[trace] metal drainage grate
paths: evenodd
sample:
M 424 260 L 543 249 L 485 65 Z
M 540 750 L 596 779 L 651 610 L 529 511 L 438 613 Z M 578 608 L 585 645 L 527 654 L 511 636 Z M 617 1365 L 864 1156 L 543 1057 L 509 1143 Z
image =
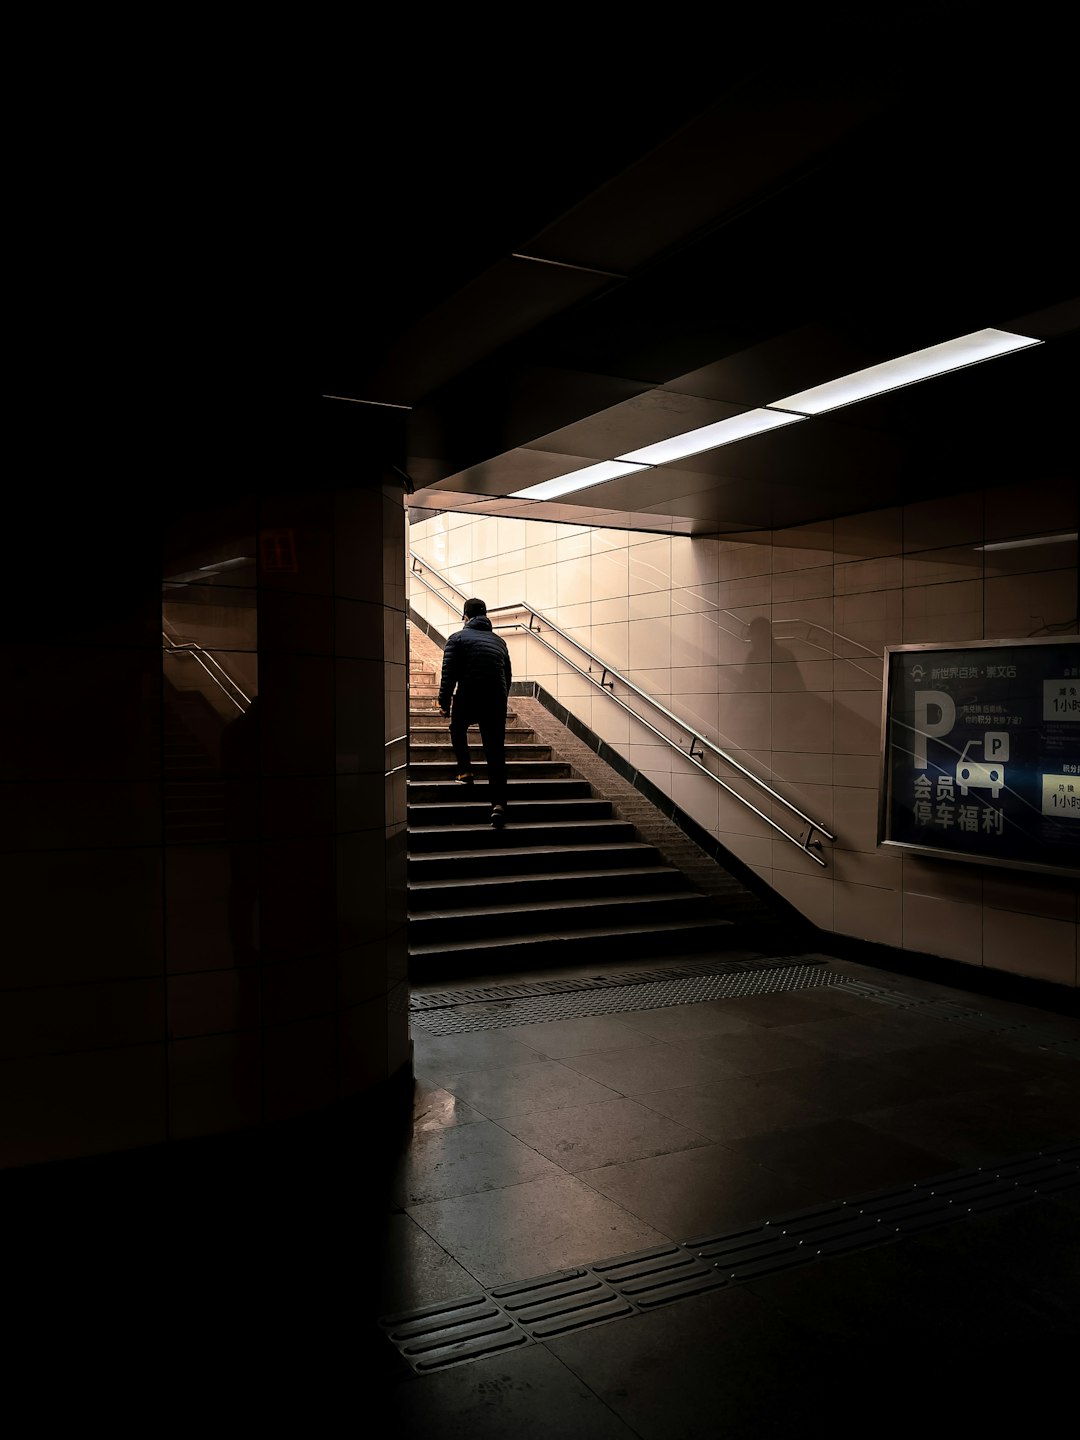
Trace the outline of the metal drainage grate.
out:
M 1045 1196 L 1080 1187 L 1080 1143 L 1055 1151 L 1033 1153 L 1001 1164 L 960 1171 L 855 1198 L 811 1208 L 734 1232 L 727 1232 L 629 1254 L 545 1276 L 487 1289 L 436 1305 L 379 1319 L 378 1325 L 415 1372 L 426 1373 L 646 1311 L 704 1292 L 750 1281 L 776 1271 L 814 1263 L 830 1256 L 891 1243 L 932 1228 L 984 1213 L 1014 1208 Z
M 962 1006 L 947 1000 L 919 996 L 843 977 L 845 990 L 854 991 L 871 1002 L 916 1012 L 944 1022 L 952 1022 L 979 1029 L 991 1034 L 1000 1035 L 1072 1058 L 1080 1059 L 1080 1037 L 1065 1035 L 1060 1028 L 1048 1025 L 1034 1025 Z
M 799 990 L 837 984 L 843 978 L 825 969 L 819 960 L 804 962 L 789 960 L 782 964 L 745 970 L 739 973 L 709 974 L 678 979 L 642 981 L 597 989 L 460 1004 L 455 1008 L 413 1012 L 409 1023 L 433 1034 L 452 1034 L 564 1019 L 659 1008 L 696 1003 L 707 1000 Z

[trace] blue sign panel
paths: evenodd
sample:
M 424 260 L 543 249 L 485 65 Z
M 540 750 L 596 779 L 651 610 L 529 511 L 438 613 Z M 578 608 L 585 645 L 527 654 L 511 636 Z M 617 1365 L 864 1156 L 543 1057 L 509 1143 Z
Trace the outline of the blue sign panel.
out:
M 883 705 L 883 765 L 878 842 L 946 856 L 1051 872 L 1080 873 L 1080 636 L 953 645 L 912 645 L 886 648 Z

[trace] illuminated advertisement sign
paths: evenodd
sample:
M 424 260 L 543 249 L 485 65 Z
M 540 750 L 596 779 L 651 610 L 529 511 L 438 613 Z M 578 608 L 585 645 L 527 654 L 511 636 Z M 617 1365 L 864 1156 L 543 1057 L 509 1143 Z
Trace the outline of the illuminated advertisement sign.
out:
M 878 843 L 942 856 L 1041 871 L 1080 874 L 1080 636 L 1028 640 L 978 642 L 967 645 L 910 645 L 886 648 L 883 681 L 883 761 L 880 792 Z

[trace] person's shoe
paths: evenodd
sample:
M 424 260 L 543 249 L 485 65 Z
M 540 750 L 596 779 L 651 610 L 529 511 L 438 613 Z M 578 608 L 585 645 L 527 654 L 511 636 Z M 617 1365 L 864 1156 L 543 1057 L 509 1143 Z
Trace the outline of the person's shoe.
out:
M 491 823 L 494 828 L 501 829 L 505 825 L 506 819 L 506 811 L 504 806 L 500 805 L 496 805 L 492 807 L 491 818 Z
M 470 786 L 474 785 L 474 775 L 470 772 L 456 774 L 456 781 L 459 785 Z

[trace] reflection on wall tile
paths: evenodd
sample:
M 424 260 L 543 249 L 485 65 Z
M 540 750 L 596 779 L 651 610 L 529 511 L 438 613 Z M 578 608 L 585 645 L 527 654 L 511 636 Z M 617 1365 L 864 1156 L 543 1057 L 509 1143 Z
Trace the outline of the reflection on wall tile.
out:
M 160 975 L 162 968 L 162 862 L 160 850 L 137 848 L 94 851 L 7 852 L 0 870 L 0 903 L 9 935 L 19 941 L 0 946 L 0 989 Z
M 671 537 L 671 579 L 673 587 L 691 588 L 715 583 L 719 578 L 719 559 L 718 542 L 706 537 Z
M 1080 515 L 1080 500 L 1074 480 L 1070 476 L 1055 480 L 1033 481 L 1026 478 L 1017 484 L 990 488 L 984 492 L 985 540 L 992 541 L 1076 529 Z
M 1077 961 L 1076 928 L 1073 923 L 996 909 L 985 926 L 983 959 L 986 966 L 1070 986 L 1077 985 Z
M 905 892 L 903 899 L 903 945 L 913 952 L 942 956 L 978 966 L 982 963 L 983 941 L 983 910 L 978 904 L 964 903 L 956 899 Z
M 171 975 L 168 980 L 168 1036 L 169 1040 L 256 1028 L 260 1022 L 259 970 L 253 966 L 246 969 L 215 970 Z
M 834 779 L 837 784 L 878 790 L 880 784 L 882 763 L 880 747 L 877 754 L 857 755 L 835 755 Z
M 21 850 L 65 850 L 160 845 L 162 837 L 161 787 L 154 783 L 58 780 L 35 783 L 8 783 L 0 785 L 0 804 L 9 836 L 17 839 Z
M 902 547 L 902 511 L 898 506 L 853 516 L 841 517 L 834 521 L 835 557 L 837 563 L 887 555 L 898 554 Z
M 1038 888 L 1001 872 L 992 902 L 988 869 L 947 863 L 877 844 L 883 658 L 887 645 L 1023 636 L 1046 624 L 1062 623 L 1075 613 L 1076 579 L 1073 546 L 1051 571 L 1041 550 L 981 552 L 983 508 L 994 537 L 1076 526 L 1075 487 L 1033 486 L 1029 509 L 1026 486 L 871 512 L 735 542 L 525 522 L 525 554 L 554 567 L 560 622 L 656 698 L 700 733 L 712 736 L 799 806 L 838 835 L 826 873 L 729 795 L 717 790 L 715 831 L 727 845 L 817 925 L 895 945 L 905 933 L 932 947 L 934 915 L 983 913 L 983 904 L 1060 921 L 1076 932 L 1076 888 Z M 670 794 L 685 789 L 688 803 L 712 806 L 694 787 L 711 783 L 680 768 L 686 764 L 629 721 L 629 760 Z M 542 685 L 565 696 L 585 723 L 603 731 L 613 707 L 566 667 L 539 658 L 529 664 Z M 943 925 L 937 953 L 973 961 L 971 936 Z M 467 518 L 459 523 L 470 582 L 477 572 L 465 535 L 481 550 L 485 521 Z M 588 580 L 575 557 L 591 552 Z M 670 613 L 670 652 L 662 630 Z
M 335 819 L 335 783 L 333 777 L 267 777 L 262 782 L 260 811 L 261 833 L 265 839 L 282 839 L 292 836 L 326 834 L 333 830 Z
M 258 647 L 261 654 L 276 652 L 328 655 L 333 653 L 335 642 L 335 603 L 330 596 L 269 590 L 260 597 L 258 612 Z M 338 617 L 351 606 L 359 602 L 337 601 Z M 379 646 L 379 635 L 367 636 L 367 647 Z M 371 626 L 370 612 L 376 607 L 368 607 Z
M 628 602 L 628 617 L 631 622 L 669 617 L 672 611 L 673 597 L 669 589 L 630 596 Z
M 592 575 L 592 592 L 594 601 L 629 596 L 628 564 L 627 551 L 623 549 L 618 551 L 609 550 L 594 552 L 591 563 Z
M 263 842 L 261 849 L 260 896 L 260 950 L 263 962 L 326 952 L 336 947 L 334 844 L 341 845 L 343 837 L 294 838 L 286 841 Z
M 267 1028 L 264 1038 L 265 1119 L 272 1121 L 312 1112 L 328 1107 L 337 1097 L 337 1018 L 333 1013 Z
M 653 619 L 640 618 L 630 625 L 628 632 L 628 664 L 635 672 L 662 667 L 669 667 L 671 658 L 671 626 L 667 616 Z
M 940 547 L 981 543 L 983 512 L 981 495 L 963 494 L 906 505 L 903 509 L 903 547 L 905 552 L 915 552 Z
M 339 1067 L 339 1092 L 342 1097 L 364 1092 L 388 1072 L 388 1038 L 385 995 L 381 994 L 339 1013 L 338 1019 Z
M 1041 633 L 1048 627 L 1077 625 L 1077 571 L 1073 569 L 1014 575 L 988 579 L 985 585 L 987 634 L 1007 638 L 1030 636 Z
M 674 801 L 683 811 L 713 834 L 717 833 L 719 818 L 719 789 L 713 780 L 699 773 L 681 773 L 673 771 L 671 779 L 671 794 Z
M 831 562 L 834 549 L 833 532 L 833 521 L 829 520 L 795 527 L 775 532 L 771 552 L 773 574 L 785 571 L 818 567 L 824 563 Z
M 670 591 L 671 587 L 671 540 L 665 539 L 647 541 L 628 550 L 628 592 L 634 594 L 658 590 Z
M 257 1030 L 204 1036 L 170 1042 L 168 1046 L 168 1098 L 170 1138 L 177 1139 L 228 1131 L 258 1124 L 262 1118 L 262 1035 Z
M 836 595 L 849 595 L 897 588 L 903 584 L 903 566 L 900 556 L 886 556 L 836 565 Z
M 144 1044 L 163 1040 L 164 982 L 161 977 L 85 984 L 42 986 L 7 992 L 0 1010 L 0 1060 L 22 1056 L 63 1054 L 82 1050 Z
M 993 911 L 1006 910 L 1076 923 L 1080 916 L 1080 884 L 1068 879 L 996 868 L 986 874 L 983 884 L 983 893 L 986 906 Z
M 804 692 L 775 694 L 773 698 L 773 746 L 778 750 L 833 752 L 833 715 L 830 697 Z
M 6 739 L 0 747 L 0 777 L 28 781 L 92 780 L 104 774 L 120 780 L 156 780 L 161 774 L 161 649 L 119 649 L 58 646 L 48 650 L 13 645 L 7 653 L 7 680 L 0 695 L 0 731 Z M 22 724 L 19 710 L 34 698 L 34 724 Z
M 332 772 L 334 765 L 333 709 L 332 704 L 335 662 L 329 657 L 274 655 L 263 658 L 260 666 L 262 767 L 266 772 L 282 774 L 314 774 Z M 342 661 L 342 665 L 357 665 L 374 663 Z
M 773 878 L 774 888 L 813 924 L 827 931 L 834 930 L 833 881 L 823 872 L 801 874 L 790 871 L 776 871 Z
M 337 932 L 329 944 L 311 948 L 311 952 L 359 946 L 386 934 L 385 851 L 385 833 L 381 828 L 338 836 L 336 858 L 337 892 L 336 902 Z
M 726 748 L 749 748 L 758 753 L 772 749 L 772 718 L 774 698 L 770 693 L 759 693 L 717 696 L 717 730 L 720 743 Z
M 1061 539 L 1050 542 L 1028 545 L 1019 548 L 987 552 L 985 556 L 985 576 L 990 577 L 1019 574 L 1047 570 L 1075 570 L 1079 551 L 1076 539 L 1066 541 Z
M 875 790 L 838 785 L 834 788 L 833 827 L 838 845 L 849 850 L 874 851 L 877 845 L 878 798 Z
M 988 867 L 955 863 L 902 851 L 903 861 L 903 884 L 905 893 L 945 899 L 969 905 L 978 905 L 983 899 L 984 875 L 989 873 Z
M 984 571 L 984 552 L 971 546 L 964 546 L 906 554 L 903 561 L 903 583 L 907 587 L 948 583 L 964 580 L 982 580 Z
M 877 755 L 880 751 L 881 702 L 879 693 L 874 691 L 847 691 L 835 693 L 833 708 L 834 728 L 833 732 L 834 748 L 838 754 L 860 754 Z
M 12 1060 L 5 1065 L 5 1085 L 0 1087 L 0 1164 L 11 1166 L 41 1163 L 160 1143 L 166 1138 L 164 1052 L 161 1043 L 59 1055 L 44 1055 Z
M 381 662 L 341 658 L 334 661 L 335 693 L 334 716 L 336 768 L 339 773 L 361 770 L 375 770 L 383 774 L 385 737 L 383 712 L 372 702 L 381 694 L 383 683 L 383 667 Z M 324 752 L 314 743 L 322 738 L 313 723 L 309 749 L 301 752 L 309 755 L 312 762 L 309 768 L 317 773 L 324 768 L 314 763 L 317 758 L 324 758 Z
M 834 566 L 829 565 L 778 573 L 772 577 L 772 599 L 777 602 L 785 602 L 824 597 L 833 598 L 835 582 Z
M 834 881 L 834 927 L 839 933 L 890 946 L 902 945 L 901 897 L 899 892 L 873 886 Z

